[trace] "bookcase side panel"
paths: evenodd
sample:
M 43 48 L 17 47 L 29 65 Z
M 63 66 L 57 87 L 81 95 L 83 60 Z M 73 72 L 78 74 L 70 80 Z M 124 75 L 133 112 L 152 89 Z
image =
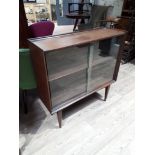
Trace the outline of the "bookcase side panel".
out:
M 34 68 L 34 71 L 36 76 L 37 84 L 37 88 L 39 95 L 39 96 L 43 102 L 43 103 L 49 111 L 50 112 L 51 112 L 52 104 L 51 100 L 50 91 L 48 80 L 48 75 L 46 65 L 46 63 L 43 51 L 42 51 L 31 43 L 29 43 L 29 45 L 31 52 L 32 63 Z

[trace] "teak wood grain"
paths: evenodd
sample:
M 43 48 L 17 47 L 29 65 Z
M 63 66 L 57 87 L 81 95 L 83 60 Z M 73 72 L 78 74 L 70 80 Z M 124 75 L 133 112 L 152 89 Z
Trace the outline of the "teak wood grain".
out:
M 32 44 L 29 44 L 29 46 L 31 50 L 31 55 L 32 61 L 34 68 L 35 73 L 37 82 L 37 87 L 39 95 L 44 104 L 49 111 L 50 112 L 51 112 L 52 106 L 50 93 L 50 89 L 48 81 L 48 73 L 47 71 L 45 58 L 42 51 L 38 52 L 38 48 Z
M 33 44 L 40 48 L 41 50 L 46 51 L 51 51 L 56 50 L 73 46 L 77 46 L 78 45 L 90 43 L 99 40 L 107 39 L 109 38 L 123 35 L 127 32 L 122 30 L 116 29 L 103 29 L 99 28 L 101 29 L 95 29 L 81 32 L 69 34 L 68 35 L 64 35 L 52 37 L 48 37 L 41 40 L 33 40 Z

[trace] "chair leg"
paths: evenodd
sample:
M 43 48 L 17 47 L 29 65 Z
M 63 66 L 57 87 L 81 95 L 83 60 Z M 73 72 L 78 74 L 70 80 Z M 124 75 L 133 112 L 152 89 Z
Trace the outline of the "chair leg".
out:
M 59 125 L 59 128 L 61 128 L 62 124 L 62 110 L 61 110 L 57 112 L 57 117 Z
M 26 101 L 27 95 L 27 91 L 26 90 L 22 90 L 23 106 L 24 112 L 26 115 L 28 113 L 27 100 Z
M 78 19 L 76 19 L 75 22 L 73 30 L 74 32 L 78 23 Z
M 104 101 L 106 101 L 109 91 L 110 87 L 110 85 L 106 87 L 105 90 L 105 96 Z

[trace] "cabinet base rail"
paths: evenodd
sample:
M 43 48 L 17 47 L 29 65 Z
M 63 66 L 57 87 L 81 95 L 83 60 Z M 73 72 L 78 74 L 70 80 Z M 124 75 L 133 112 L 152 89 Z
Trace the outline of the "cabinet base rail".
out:
M 57 112 L 57 118 L 59 126 L 60 129 L 62 126 L 62 109 L 58 111 Z M 109 93 L 110 85 L 109 85 L 105 87 L 105 95 L 104 100 L 105 102 L 107 98 Z M 96 92 L 96 91 L 95 90 L 95 92 Z M 63 109 L 64 109 L 64 108 L 63 107 Z

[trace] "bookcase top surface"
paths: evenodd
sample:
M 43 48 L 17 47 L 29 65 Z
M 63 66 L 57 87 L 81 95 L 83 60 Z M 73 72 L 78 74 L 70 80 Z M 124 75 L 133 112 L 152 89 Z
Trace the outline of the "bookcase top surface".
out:
M 30 42 L 39 48 L 43 51 L 45 52 L 47 51 L 51 51 L 56 50 L 73 46 L 85 44 L 93 42 L 98 40 L 102 40 L 118 36 L 125 35 L 126 31 L 118 29 L 106 29 L 100 28 L 98 29 L 94 29 L 81 32 L 73 33 L 62 35 L 50 37 L 35 39 L 29 40 Z

